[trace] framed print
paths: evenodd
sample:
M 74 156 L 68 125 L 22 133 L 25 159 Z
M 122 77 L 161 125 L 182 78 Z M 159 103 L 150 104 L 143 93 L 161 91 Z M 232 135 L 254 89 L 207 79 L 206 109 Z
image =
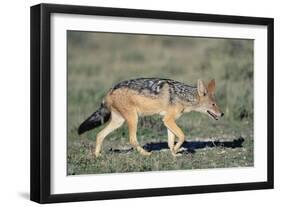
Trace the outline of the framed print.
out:
M 42 203 L 94 200 L 216 192 L 248 190 L 273 188 L 273 23 L 271 18 L 234 16 L 143 10 L 48 4 L 31 6 L 31 200 Z

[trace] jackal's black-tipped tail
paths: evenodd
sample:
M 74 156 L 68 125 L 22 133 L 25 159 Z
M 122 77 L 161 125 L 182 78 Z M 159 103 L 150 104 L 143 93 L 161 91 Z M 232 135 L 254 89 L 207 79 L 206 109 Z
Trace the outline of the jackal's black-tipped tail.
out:
M 99 126 L 100 126 L 106 122 L 110 119 L 111 112 L 107 109 L 105 105 L 102 103 L 99 109 L 96 111 L 81 124 L 78 129 L 78 133 L 79 135 L 87 131 L 95 128 Z

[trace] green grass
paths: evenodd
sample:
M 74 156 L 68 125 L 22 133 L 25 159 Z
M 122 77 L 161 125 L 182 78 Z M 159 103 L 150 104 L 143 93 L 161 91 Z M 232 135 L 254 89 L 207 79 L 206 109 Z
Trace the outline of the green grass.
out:
M 194 169 L 253 166 L 253 40 L 245 40 L 177 37 L 158 36 L 79 32 L 68 32 L 68 126 L 67 133 L 68 145 L 67 158 L 68 174 L 74 175 L 79 174 L 151 171 Z M 149 157 L 143 157 L 134 151 L 127 153 L 118 153 L 110 151 L 110 149 L 126 149 L 130 148 L 126 124 L 108 136 L 104 141 L 102 157 L 94 158 L 90 152 L 95 145 L 95 136 L 104 126 L 98 128 L 86 133 L 79 137 L 77 133 L 77 128 L 92 112 L 96 110 L 107 91 L 111 87 L 119 81 L 138 77 L 158 77 L 174 79 L 189 84 L 195 85 L 198 78 L 205 80 L 216 79 L 217 85 L 216 97 L 218 105 L 225 112 L 225 116 L 219 121 L 214 121 L 205 115 L 199 114 L 194 112 L 183 115 L 177 122 L 186 134 L 186 140 L 199 140 L 203 141 L 208 139 L 231 140 L 235 138 L 244 137 L 245 141 L 242 148 L 225 148 L 221 147 L 197 149 L 194 154 L 184 154 L 180 157 L 174 158 L 169 151 L 165 150 L 155 152 Z M 159 116 L 142 118 L 139 123 L 138 134 L 138 140 L 142 145 L 152 142 L 168 141 L 166 131 Z

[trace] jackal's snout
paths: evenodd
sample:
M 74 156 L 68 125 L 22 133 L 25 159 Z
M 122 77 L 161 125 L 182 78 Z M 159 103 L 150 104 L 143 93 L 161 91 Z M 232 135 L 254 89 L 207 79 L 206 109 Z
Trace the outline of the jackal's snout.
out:
M 224 114 L 217 105 L 216 103 L 212 103 L 208 108 L 207 106 L 207 111 L 208 115 L 215 119 L 215 120 L 219 120 L 217 119 L 224 116 Z

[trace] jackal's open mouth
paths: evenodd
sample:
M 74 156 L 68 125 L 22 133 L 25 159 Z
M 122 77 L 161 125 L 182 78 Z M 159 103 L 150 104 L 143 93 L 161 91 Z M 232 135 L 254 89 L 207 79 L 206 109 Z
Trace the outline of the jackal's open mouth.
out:
M 217 115 L 213 113 L 208 110 L 207 111 L 207 112 L 210 116 L 216 120 L 218 120 L 218 116 Z

